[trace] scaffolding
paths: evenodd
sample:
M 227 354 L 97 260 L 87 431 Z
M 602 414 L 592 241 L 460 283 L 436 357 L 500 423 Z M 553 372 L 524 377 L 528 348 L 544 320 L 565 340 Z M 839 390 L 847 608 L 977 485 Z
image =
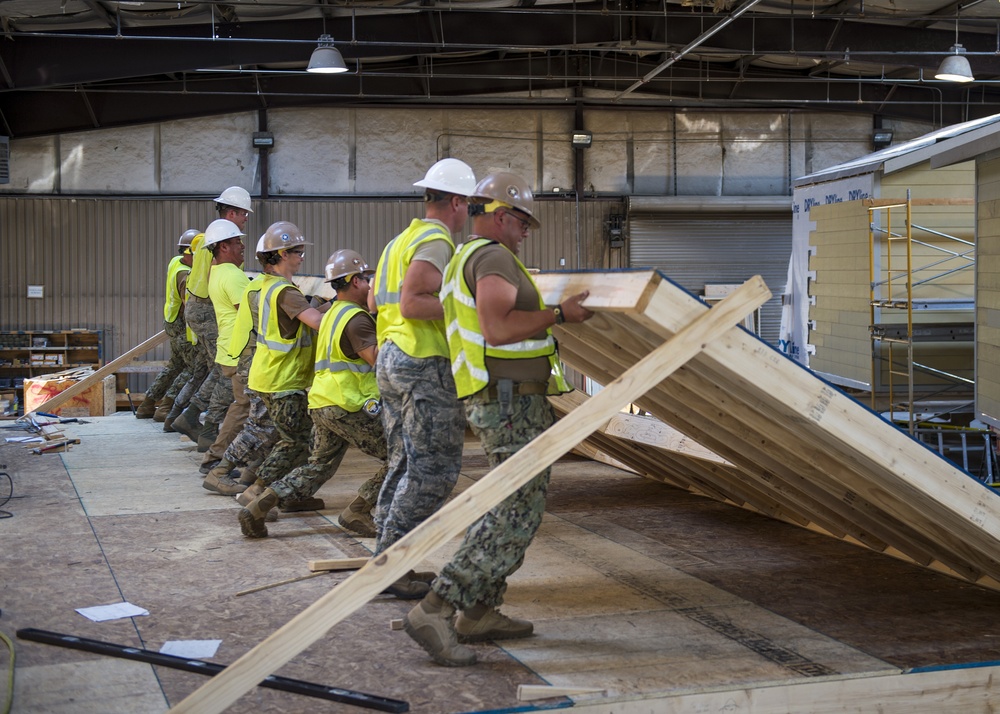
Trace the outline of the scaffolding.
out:
M 945 278 L 966 272 L 974 273 L 975 258 L 973 242 L 913 222 L 913 207 L 916 203 L 907 191 L 906 201 L 871 202 L 869 206 L 869 272 L 870 276 L 871 402 L 874 410 L 882 374 L 883 351 L 885 356 L 890 419 L 899 422 L 904 415 L 910 434 L 918 435 L 918 425 L 934 428 L 926 422 L 938 414 L 921 414 L 915 393 L 915 378 L 917 374 L 931 375 L 946 384 L 938 393 L 961 388 L 972 389 L 975 380 L 917 361 L 914 344 L 938 342 L 970 342 L 974 340 L 973 296 L 948 296 L 949 289 L 934 291 L 934 286 L 941 286 Z M 968 319 L 948 322 L 914 320 L 917 313 L 943 312 L 967 314 Z M 931 200 L 920 200 L 920 206 L 945 204 Z M 886 320 L 892 313 L 904 315 L 905 320 Z M 915 246 L 923 250 L 919 260 L 914 257 Z

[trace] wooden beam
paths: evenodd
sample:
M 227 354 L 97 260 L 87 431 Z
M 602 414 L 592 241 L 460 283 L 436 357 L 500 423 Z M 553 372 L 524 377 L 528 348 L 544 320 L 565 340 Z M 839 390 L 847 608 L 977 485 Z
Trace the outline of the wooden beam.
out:
M 307 564 L 309 570 L 314 572 L 323 571 L 357 570 L 364 566 L 370 559 L 366 557 L 362 558 L 333 559 L 321 560 L 310 560 Z
M 406 572 L 457 535 L 597 429 L 626 404 L 632 402 L 686 364 L 693 357 L 769 299 L 770 291 L 758 275 L 724 300 L 696 317 L 673 337 L 630 368 L 573 413 L 558 422 L 371 561 L 171 710 L 178 713 L 218 714 L 247 691 L 324 635 L 330 628 L 369 601 Z
M 39 410 L 52 411 L 73 397 L 85 391 L 108 375 L 113 374 L 120 368 L 148 352 L 169 339 L 164 330 L 155 335 L 99 369 L 67 389 L 61 392 L 24 416 L 28 416 L 35 413 Z

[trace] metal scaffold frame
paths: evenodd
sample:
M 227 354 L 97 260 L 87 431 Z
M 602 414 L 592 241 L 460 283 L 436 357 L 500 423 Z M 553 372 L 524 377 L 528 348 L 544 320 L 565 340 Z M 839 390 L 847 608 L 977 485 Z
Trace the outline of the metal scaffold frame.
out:
M 919 288 L 940 284 L 943 278 L 965 271 L 975 271 L 974 242 L 913 222 L 913 200 L 908 190 L 906 200 L 869 206 L 870 337 L 871 341 L 871 406 L 875 410 L 882 376 L 882 361 L 886 361 L 887 386 L 890 419 L 902 422 L 898 415 L 905 415 L 908 431 L 944 455 L 957 449 L 962 463 L 968 468 L 970 450 L 984 449 L 985 480 L 993 482 L 994 474 L 989 434 L 981 448 L 982 430 L 957 428 L 933 423 L 929 419 L 940 416 L 932 407 L 930 415 L 918 407 L 915 391 L 915 375 L 921 373 L 938 377 L 949 383 L 936 394 L 962 387 L 973 389 L 975 380 L 915 360 L 914 347 L 917 342 L 964 341 L 974 339 L 974 323 L 922 323 L 915 319 L 915 313 L 938 311 L 967 311 L 972 314 L 975 299 L 920 295 Z M 939 258 L 914 262 L 915 245 L 940 254 Z M 883 322 L 883 311 L 905 311 L 905 322 Z M 952 401 L 941 406 L 943 415 L 956 408 Z M 919 240 L 914 234 L 931 236 L 929 240 Z M 919 205 L 934 205 L 933 201 L 923 200 Z M 952 444 L 956 435 L 959 446 Z M 901 219 L 904 227 L 896 227 Z

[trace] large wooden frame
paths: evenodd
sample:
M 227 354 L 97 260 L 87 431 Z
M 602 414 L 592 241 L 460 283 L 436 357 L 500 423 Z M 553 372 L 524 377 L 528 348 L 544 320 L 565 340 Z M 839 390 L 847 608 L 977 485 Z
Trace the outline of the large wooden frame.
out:
M 599 314 L 584 324 L 557 327 L 562 359 L 607 387 L 570 410 L 558 423 L 395 544 L 179 704 L 171 711 L 217 713 L 297 654 L 537 473 L 590 435 L 599 448 L 657 478 L 991 588 L 1000 589 L 1000 503 L 992 491 L 891 424 L 741 328 L 731 327 L 763 300 L 762 282 L 756 279 L 711 309 L 654 271 L 542 274 L 536 279 L 548 305 L 586 289 L 592 292 L 585 304 Z M 720 458 L 715 459 L 623 441 L 603 428 L 627 402 L 634 402 Z
M 616 378 L 605 389 L 556 424 L 371 561 L 170 711 L 203 714 L 219 713 L 247 691 L 322 636 L 334 625 L 362 606 L 430 554 L 462 532 L 477 519 L 606 423 L 616 412 L 679 369 L 713 340 L 720 337 L 771 296 L 763 281 L 758 275 L 709 311 L 694 315 L 687 325 Z M 636 283 L 624 273 L 628 281 L 609 281 L 593 288 L 587 304 L 597 309 L 641 312 L 647 310 L 657 284 L 648 273 Z

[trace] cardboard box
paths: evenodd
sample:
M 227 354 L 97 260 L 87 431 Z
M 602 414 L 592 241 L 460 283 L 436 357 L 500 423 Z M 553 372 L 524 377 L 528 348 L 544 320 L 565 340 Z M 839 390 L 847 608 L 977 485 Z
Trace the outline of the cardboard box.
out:
M 92 370 L 73 369 L 63 372 L 49 374 L 24 380 L 24 413 L 36 410 L 48 411 L 64 417 L 107 416 L 116 412 L 115 375 L 109 374 L 101 381 L 54 410 L 44 409 L 44 403 L 93 373 Z

